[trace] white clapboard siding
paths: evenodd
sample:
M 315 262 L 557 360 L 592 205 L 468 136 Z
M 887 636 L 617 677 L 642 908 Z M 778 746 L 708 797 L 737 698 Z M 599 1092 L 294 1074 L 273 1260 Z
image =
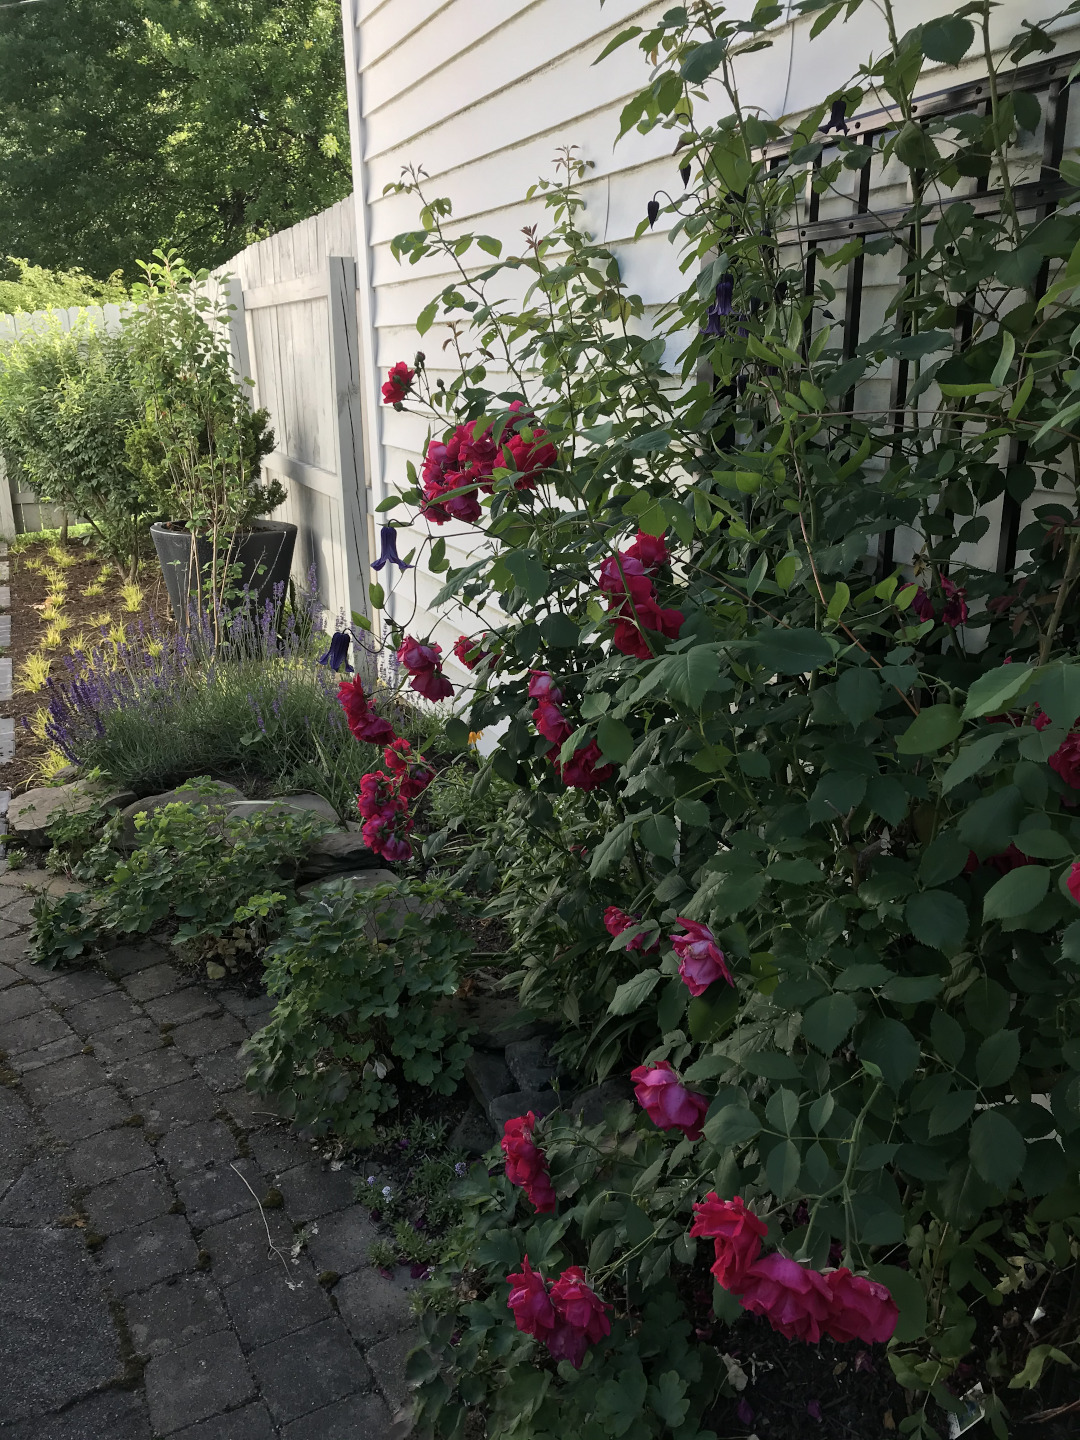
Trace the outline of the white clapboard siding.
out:
M 545 222 L 542 198 L 525 201 L 526 190 L 542 175 L 551 175 L 556 149 L 573 144 L 592 167 L 584 184 L 587 228 L 618 254 L 627 284 L 652 310 L 685 284 L 661 217 L 655 230 L 636 240 L 633 235 L 654 192 L 675 196 L 680 187 L 670 131 L 628 135 L 616 145 L 621 108 L 649 80 L 648 66 L 633 42 L 594 67 L 602 46 L 628 24 L 646 25 L 669 6 L 620 0 L 434 0 L 421 7 L 389 0 L 342 0 L 353 153 L 367 455 L 375 502 L 406 482 L 406 465 L 422 455 L 426 424 L 414 415 L 381 409 L 377 389 L 390 365 L 423 349 L 432 378 L 451 373 L 443 349 L 447 329 L 437 324 L 421 339 L 414 319 L 455 273 L 439 258 L 402 266 L 390 252 L 393 236 L 418 226 L 416 199 L 384 192 L 410 166 L 426 171 L 425 195 L 449 197 L 453 206 L 450 234 L 472 229 L 497 237 L 508 254 L 522 248 L 522 226 Z M 848 25 L 835 24 L 811 42 L 812 19 L 777 22 L 773 47 L 739 59 L 738 78 L 744 104 L 776 119 L 799 115 L 830 91 L 853 84 L 860 63 L 887 46 L 886 22 L 875 7 L 863 6 Z M 439 581 L 411 573 L 398 582 L 389 605 L 395 618 L 446 643 L 483 626 L 475 617 L 426 611 Z M 862 335 L 882 325 L 895 287 L 895 259 L 867 257 L 864 273 Z M 992 43 L 1004 45 L 1026 19 L 1046 18 L 1055 10 L 1051 0 L 1005 0 L 992 14 Z M 480 540 L 472 526 L 420 526 L 410 530 L 408 544 L 419 545 L 428 533 L 445 536 L 450 563 L 463 564 Z M 927 66 L 920 88 L 922 95 L 980 77 L 981 61 L 975 56 L 957 69 Z M 875 176 L 873 206 L 902 205 L 909 197 L 906 170 L 892 165 Z M 903 0 L 901 19 L 905 29 L 941 14 L 940 0 Z M 860 386 L 859 406 L 879 410 L 889 405 L 888 373 Z M 839 317 L 843 314 L 845 274 L 833 271 Z M 728 12 L 745 18 L 753 11 L 753 0 L 734 0 Z M 820 218 L 840 212 L 845 202 L 824 197 Z M 897 536 L 897 557 L 910 553 L 917 540 Z M 1080 47 L 1080 32 L 1062 35 L 1063 49 Z M 868 94 L 863 109 L 889 101 Z
M 275 517 L 298 525 L 293 577 L 303 584 L 311 573 L 332 624 L 367 609 L 371 506 L 363 464 L 363 443 L 359 414 L 359 361 L 357 351 L 354 206 L 350 198 L 307 220 L 247 248 L 215 272 L 215 279 L 234 306 L 231 327 L 234 363 L 240 376 L 251 382 L 252 403 L 269 410 L 276 447 L 265 463 L 266 475 L 282 481 L 288 496 Z

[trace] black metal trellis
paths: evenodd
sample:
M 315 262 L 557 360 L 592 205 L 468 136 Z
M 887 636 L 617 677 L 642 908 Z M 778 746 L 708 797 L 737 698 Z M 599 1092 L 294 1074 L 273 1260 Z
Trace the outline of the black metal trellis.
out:
M 1060 180 L 1058 173 L 1067 131 L 1071 86 L 1068 77 L 1080 54 L 1072 53 L 1018 68 L 995 79 L 999 97 L 1018 91 L 1046 96 L 1043 106 L 1043 144 L 1039 178 L 1012 187 L 1016 209 L 1043 221 L 1073 187 Z M 873 212 L 871 165 L 861 166 L 850 212 L 820 219 L 820 193 L 812 187 L 803 221 L 777 232 L 777 244 L 807 250 L 804 292 L 812 295 L 817 285 L 816 258 L 818 245 L 884 233 L 897 228 L 912 211 L 912 203 Z M 989 81 L 984 78 L 924 95 L 911 104 L 911 114 L 919 121 L 944 119 L 980 108 L 990 111 Z M 860 253 L 847 264 L 842 358 L 852 359 L 859 344 L 863 307 L 864 254 Z M 993 214 L 1000 206 L 1003 190 L 990 190 L 987 176 L 977 178 L 972 190 L 939 200 L 924 200 L 919 211 L 923 223 L 934 224 L 952 204 L 966 203 L 979 215 Z M 868 147 L 904 122 L 903 111 L 894 104 L 858 114 L 847 121 L 847 139 L 857 138 Z M 1006 489 L 1003 498 L 995 564 L 999 573 L 1008 573 L 1015 566 L 1021 505 Z M 898 437 L 905 426 L 910 362 L 899 357 L 892 362 L 888 411 Z M 788 141 L 777 141 L 760 149 L 758 156 L 774 166 L 791 152 Z M 892 568 L 894 533 L 882 535 L 876 561 L 880 572 Z M 960 311 L 960 349 L 970 340 L 975 318 L 974 304 L 967 304 Z M 1035 283 L 1036 299 L 1046 292 L 1050 262 L 1045 259 Z M 1007 463 L 1010 468 L 1024 462 L 1025 445 L 1013 441 Z M 810 141 L 833 147 L 840 137 L 820 130 Z M 854 409 L 854 389 L 845 397 L 845 409 Z M 813 169 L 821 168 L 820 154 Z

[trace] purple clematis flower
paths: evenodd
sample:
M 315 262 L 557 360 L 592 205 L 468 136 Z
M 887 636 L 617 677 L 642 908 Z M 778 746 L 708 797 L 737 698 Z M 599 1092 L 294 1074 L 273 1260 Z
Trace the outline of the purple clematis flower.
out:
M 378 572 L 389 562 L 397 565 L 402 572 L 413 567 L 400 559 L 397 549 L 397 531 L 395 526 L 387 525 L 380 527 L 381 547 L 379 558 L 372 562 L 371 568 Z
M 337 672 L 343 668 L 347 673 L 353 673 L 353 668 L 348 663 L 348 655 L 351 636 L 347 632 L 335 632 L 331 640 L 329 648 L 320 658 L 318 663 L 322 665 L 328 665 L 331 670 Z
M 848 126 L 846 116 L 847 100 L 843 97 L 833 101 L 831 106 L 830 115 L 827 123 L 822 128 L 822 133 L 827 133 L 832 130 L 848 134 Z
M 732 274 L 728 273 L 722 276 L 716 286 L 714 302 L 707 312 L 703 333 L 708 336 L 721 337 L 728 333 L 722 319 L 733 314 L 733 300 L 734 278 Z

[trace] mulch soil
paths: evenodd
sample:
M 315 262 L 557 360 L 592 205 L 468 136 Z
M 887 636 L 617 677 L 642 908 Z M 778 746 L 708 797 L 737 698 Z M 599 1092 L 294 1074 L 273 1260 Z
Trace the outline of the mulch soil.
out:
M 20 687 L 20 675 L 27 656 L 39 649 L 42 637 L 50 622 L 42 617 L 41 608 L 51 588 L 50 581 L 41 571 L 28 567 L 27 559 L 49 560 L 50 542 L 40 541 L 10 555 L 12 649 L 15 697 L 4 706 L 4 713 L 15 717 L 15 760 L 0 768 L 0 786 L 15 793 L 33 786 L 47 747 L 25 724 L 48 702 L 47 689 L 31 693 Z M 62 613 L 70 622 L 59 647 L 49 653 L 54 678 L 66 675 L 64 660 L 81 636 L 97 638 L 98 632 L 88 623 L 90 618 L 108 612 L 113 622 L 134 629 L 141 616 L 124 612 L 121 588 L 123 583 L 115 567 L 109 566 L 102 593 L 87 597 L 81 593 L 99 577 L 106 563 L 93 547 L 78 539 L 69 541 L 65 552 L 77 561 L 63 570 L 68 584 Z M 167 595 L 159 568 L 151 561 L 142 567 L 139 579 L 145 597 L 143 615 L 168 613 Z

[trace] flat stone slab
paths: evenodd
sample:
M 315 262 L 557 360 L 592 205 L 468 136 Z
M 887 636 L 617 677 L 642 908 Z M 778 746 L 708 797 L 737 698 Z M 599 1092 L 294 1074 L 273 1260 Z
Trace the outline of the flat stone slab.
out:
M 49 844 L 47 827 L 62 814 L 82 814 L 103 803 L 119 809 L 135 799 L 133 792 L 117 792 L 97 781 L 77 780 L 61 786 L 34 788 L 10 799 L 7 818 L 9 831 L 17 836 L 22 843 L 34 848 L 44 848 Z
M 335 826 L 340 822 L 337 812 L 333 805 L 323 797 L 314 793 L 303 793 L 296 795 L 275 797 L 269 800 L 255 801 L 242 801 L 227 807 L 226 814 L 229 819 L 250 820 L 262 815 L 277 815 L 302 814 Z
M 384 869 L 382 858 L 368 848 L 358 832 L 346 829 L 331 831 L 315 842 L 300 862 L 298 874 L 301 882 L 308 882 L 331 876 L 335 873 L 353 872 L 365 869 Z
M 208 806 L 213 809 L 225 810 L 230 806 L 244 801 L 245 797 L 234 786 L 212 781 L 186 788 L 178 788 L 132 801 L 121 808 L 123 824 L 119 839 L 130 848 L 139 843 L 139 832 L 135 824 L 136 817 L 143 815 L 153 815 L 170 804 L 179 803 Z
M 0 1424 L 43 1415 L 115 1378 L 121 1370 L 118 1345 L 107 1304 L 80 1233 L 68 1230 L 0 1230 Z

